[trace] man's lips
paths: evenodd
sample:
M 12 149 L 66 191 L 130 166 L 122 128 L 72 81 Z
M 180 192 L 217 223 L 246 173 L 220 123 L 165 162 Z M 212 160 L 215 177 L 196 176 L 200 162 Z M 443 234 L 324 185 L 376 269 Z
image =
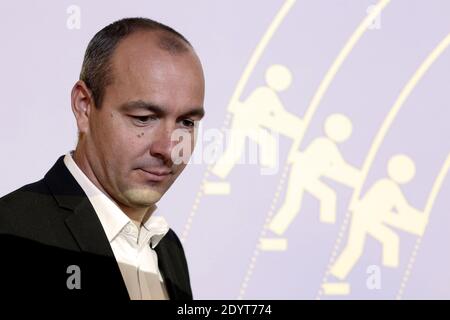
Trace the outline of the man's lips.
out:
M 145 175 L 148 180 L 159 182 L 162 181 L 168 177 L 171 173 L 171 171 L 170 170 L 162 169 L 146 169 L 140 168 L 139 170 Z

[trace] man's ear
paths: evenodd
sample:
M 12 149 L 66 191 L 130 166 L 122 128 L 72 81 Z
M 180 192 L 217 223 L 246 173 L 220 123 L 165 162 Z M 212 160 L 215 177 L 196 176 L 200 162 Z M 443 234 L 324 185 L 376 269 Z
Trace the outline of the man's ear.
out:
M 92 94 L 90 90 L 87 86 L 84 81 L 78 80 L 75 84 L 72 89 L 71 96 L 71 104 L 72 110 L 75 116 L 79 133 L 82 135 L 89 131 L 89 121 L 90 115 L 92 110 L 95 106 Z

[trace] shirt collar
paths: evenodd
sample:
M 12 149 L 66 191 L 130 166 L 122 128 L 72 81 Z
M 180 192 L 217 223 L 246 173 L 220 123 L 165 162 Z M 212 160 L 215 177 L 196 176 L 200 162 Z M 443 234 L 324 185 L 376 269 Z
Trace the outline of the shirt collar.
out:
M 64 163 L 86 194 L 99 218 L 105 232 L 110 243 L 116 238 L 129 223 L 133 223 L 129 218 L 112 199 L 95 186 L 73 160 L 72 151 L 64 156 Z M 157 208 L 155 204 L 154 209 L 150 216 L 142 226 L 140 232 L 142 235 L 142 243 L 150 243 L 153 249 L 168 231 L 169 227 L 164 217 L 158 216 L 154 216 L 154 212 Z
M 169 231 L 169 227 L 164 217 L 160 216 L 154 216 L 152 215 L 143 225 L 140 231 L 145 233 L 147 238 L 146 238 L 145 242 L 150 241 L 152 248 L 155 248 L 160 241 L 165 235 Z

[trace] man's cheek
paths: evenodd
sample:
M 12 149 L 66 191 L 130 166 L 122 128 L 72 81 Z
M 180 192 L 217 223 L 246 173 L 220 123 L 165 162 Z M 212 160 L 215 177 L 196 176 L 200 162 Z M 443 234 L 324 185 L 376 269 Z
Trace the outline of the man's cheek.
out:
M 131 156 L 133 150 L 137 150 L 142 144 L 142 140 L 133 133 L 121 131 L 119 131 L 114 134 L 114 139 L 110 142 L 118 156 L 122 155 L 127 156 Z
M 186 165 L 187 164 L 184 164 L 177 166 L 175 170 L 176 173 L 174 175 L 174 180 L 178 178 L 178 177 L 182 172 L 185 169 Z

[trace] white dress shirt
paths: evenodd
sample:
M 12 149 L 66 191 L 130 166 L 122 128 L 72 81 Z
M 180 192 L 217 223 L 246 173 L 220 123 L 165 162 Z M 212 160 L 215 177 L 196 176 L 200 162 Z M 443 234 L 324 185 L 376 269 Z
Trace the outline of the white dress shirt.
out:
M 169 299 L 158 266 L 158 258 L 154 249 L 170 228 L 163 217 L 152 214 L 147 220 L 139 229 L 120 208 L 116 203 L 94 185 L 78 166 L 72 158 L 72 153 L 68 153 L 64 159 L 64 163 L 86 194 L 100 220 L 118 264 L 131 300 L 148 299 Z

